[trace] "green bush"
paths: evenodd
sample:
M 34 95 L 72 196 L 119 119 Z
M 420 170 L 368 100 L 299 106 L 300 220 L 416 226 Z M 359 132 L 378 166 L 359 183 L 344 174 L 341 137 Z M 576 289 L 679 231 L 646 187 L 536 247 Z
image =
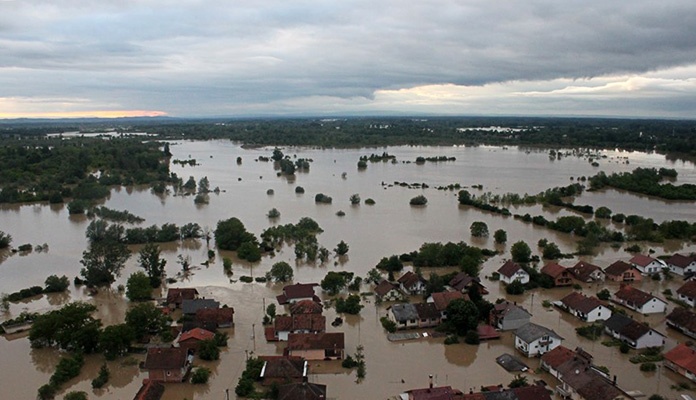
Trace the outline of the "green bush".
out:
M 385 316 L 380 318 L 380 321 L 383 327 L 387 332 L 392 333 L 396 332 L 397 328 L 397 324 L 396 323 Z
M 93 379 L 91 383 L 92 387 L 93 388 L 97 389 L 103 387 L 108 381 L 110 374 L 108 368 L 105 363 L 100 369 L 98 376 L 94 379 Z
M 657 367 L 656 364 L 651 362 L 647 362 L 640 365 L 640 370 L 644 372 L 651 372 L 656 371 Z
M 210 369 L 203 367 L 197 367 L 191 376 L 191 383 L 194 384 L 206 384 L 208 381 L 211 373 Z

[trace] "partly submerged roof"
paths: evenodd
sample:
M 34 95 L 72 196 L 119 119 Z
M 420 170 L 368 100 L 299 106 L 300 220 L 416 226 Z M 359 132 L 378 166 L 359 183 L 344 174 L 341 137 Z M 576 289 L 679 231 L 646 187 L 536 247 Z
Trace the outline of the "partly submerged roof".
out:
M 543 337 L 548 336 L 563 340 L 563 338 L 554 331 L 548 328 L 530 322 L 522 326 L 516 330 L 514 334 L 526 343 L 530 343 Z

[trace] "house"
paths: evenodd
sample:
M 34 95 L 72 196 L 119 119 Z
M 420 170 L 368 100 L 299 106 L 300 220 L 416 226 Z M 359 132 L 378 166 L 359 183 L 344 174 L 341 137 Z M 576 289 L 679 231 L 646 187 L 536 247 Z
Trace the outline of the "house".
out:
M 594 296 L 586 296 L 579 292 L 572 292 L 559 301 L 555 303 L 555 305 L 585 322 L 593 322 L 599 320 L 607 320 L 612 314 L 611 310 L 603 304 L 604 303 Z
M 488 292 L 485 287 L 481 283 L 479 277 L 472 277 L 464 272 L 460 272 L 453 277 L 447 285 L 454 290 L 463 293 L 468 293 L 474 286 L 478 291 L 481 295 L 488 294 Z
M 435 387 L 433 384 L 431 374 L 430 379 L 430 383 L 428 388 L 410 389 L 398 395 L 401 400 L 459 400 L 463 399 L 463 393 L 460 391 L 449 386 Z
M 668 368 L 690 380 L 696 383 L 696 349 L 688 346 L 683 343 L 664 354 L 664 365 Z
M 505 301 L 500 303 L 495 304 L 489 315 L 489 323 L 497 329 L 504 331 L 517 329 L 530 322 L 532 315 L 522 307 L 510 302 Z
M 183 300 L 192 300 L 198 298 L 199 292 L 194 288 L 170 288 L 167 293 L 167 296 L 166 300 L 167 306 L 171 309 L 181 308 Z
M 629 261 L 629 263 L 639 270 L 642 274 L 646 275 L 650 275 L 661 272 L 665 265 L 658 260 L 648 256 L 639 254 L 633 257 Z
M 696 313 L 684 308 L 675 308 L 666 318 L 667 327 L 668 326 L 681 332 L 685 335 L 690 337 L 696 339 Z
M 696 273 L 696 255 L 692 255 L 686 256 L 676 253 L 667 259 L 665 261 L 670 271 L 681 276 L 688 276 Z
M 553 349 L 561 344 L 563 338 L 550 329 L 544 327 L 530 322 L 520 327 L 514 332 L 515 342 L 515 348 L 526 356 L 529 357 L 541 355 Z
M 398 279 L 399 286 L 402 291 L 403 292 L 408 295 L 415 295 L 424 294 L 426 287 L 426 281 L 420 276 L 410 271 L 408 271 Z
M 302 300 L 291 304 L 289 308 L 292 315 L 303 314 L 322 314 L 323 310 L 322 304 L 311 300 Z
M 134 397 L 134 400 L 160 400 L 164 392 L 165 388 L 160 382 L 149 380 L 151 379 L 144 379 L 141 387 Z
M 652 347 L 659 347 L 664 345 L 665 341 L 665 337 L 655 330 L 644 324 L 634 320 L 626 315 L 620 313 L 616 313 L 604 322 L 604 330 L 608 335 L 625 343 L 631 347 L 637 349 Z
M 402 299 L 402 295 L 399 289 L 399 286 L 390 282 L 386 280 L 382 280 L 375 288 L 374 290 L 376 298 L 381 301 L 397 301 Z
M 292 316 L 283 315 L 275 317 L 274 326 L 274 338 L 278 341 L 288 341 L 288 335 L 292 333 L 320 333 L 325 331 L 326 323 L 326 317 L 318 314 L 297 314 Z
M 308 373 L 308 362 L 301 358 L 297 357 L 271 356 L 261 356 L 258 358 L 264 362 L 259 377 L 260 382 L 264 386 L 269 386 L 274 384 L 297 383 L 306 382 Z
M 696 281 L 691 280 L 686 282 L 677 290 L 678 298 L 679 300 L 684 302 L 692 307 L 696 307 Z
M 440 316 L 441 320 L 445 320 L 447 317 L 447 307 L 451 301 L 458 299 L 462 299 L 469 300 L 468 295 L 463 294 L 459 291 L 452 292 L 448 291 L 438 292 L 433 293 L 427 298 L 426 302 L 435 304 L 436 309 L 440 312 Z
M 409 303 L 401 303 L 392 305 L 388 310 L 389 310 L 388 318 L 397 324 L 397 329 L 417 328 L 419 325 L 419 319 L 418 312 L 415 306 Z
M 567 269 L 573 276 L 577 281 L 585 283 L 596 282 L 605 280 L 605 275 L 601 268 L 595 265 L 588 263 L 584 261 L 580 261 L 572 267 Z
M 437 308 L 434 303 L 418 303 L 414 305 L 415 309 L 418 316 L 418 328 L 425 328 L 438 326 L 441 322 L 441 313 Z
M 463 400 L 551 400 L 551 392 L 539 385 L 530 385 L 532 386 L 521 387 L 509 389 L 497 388 L 483 392 L 465 394 L 460 398 Z
M 191 299 L 193 300 L 184 299 L 181 306 L 183 314 L 188 315 L 195 315 L 198 310 L 205 309 L 216 309 L 220 307 L 220 303 L 212 299 Z
M 198 350 L 199 342 L 206 340 L 211 340 L 216 336 L 213 332 L 200 328 L 195 328 L 182 333 L 179 337 L 177 341 L 178 346 L 182 348 L 187 350 L 194 351 Z
M 604 272 L 607 280 L 610 280 L 616 282 L 629 282 L 638 281 L 642 280 L 642 276 L 640 272 L 630 264 L 620 260 L 613 263 L 604 269 Z
M 278 400 L 323 400 L 327 399 L 327 389 L 326 385 L 305 382 L 300 383 L 294 383 L 278 386 Z
M 541 356 L 540 367 L 544 370 L 548 372 L 553 376 L 558 379 L 560 375 L 559 370 L 560 366 L 577 356 L 575 351 L 570 350 L 564 346 L 560 345 Z
M 593 364 L 593 357 L 588 353 L 578 348 L 573 353 L 572 358 L 567 358 L 566 354 L 557 354 L 558 360 L 554 362 L 550 361 L 546 363 L 547 367 L 554 363 L 553 374 L 561 383 L 555 387 L 555 391 L 561 398 L 570 399 L 601 400 L 628 400 L 633 398 L 617 386 L 615 381 L 610 380 L 608 375 L 597 368 Z M 556 366 L 555 363 L 565 360 L 565 361 Z
M 540 271 L 541 274 L 548 276 L 553 280 L 555 287 L 559 287 L 568 286 L 572 285 L 573 278 L 571 273 L 564 267 L 557 263 L 547 263 Z
M 667 304 L 664 300 L 659 299 L 651 294 L 644 292 L 629 285 L 623 285 L 614 295 L 613 301 L 630 309 L 643 314 L 658 313 L 665 312 Z
M 316 334 L 310 333 L 289 334 L 288 339 L 288 343 L 286 349 L 287 355 L 292 356 L 301 357 L 307 360 L 334 360 L 343 359 L 344 355 L 344 333 L 320 333 Z
M 215 330 L 219 328 L 228 328 L 234 326 L 233 317 L 234 319 L 234 309 L 230 307 L 223 307 L 221 308 L 206 308 L 198 309 L 195 314 L 195 321 L 202 327 L 209 330 Z
M 143 367 L 144 369 L 148 370 L 148 376 L 150 380 L 164 382 L 182 382 L 186 377 L 191 367 L 193 359 L 193 355 L 183 348 L 177 347 L 175 348 L 149 348 L 147 354 Z
M 314 288 L 319 285 L 315 283 L 311 283 L 307 284 L 297 283 L 298 284 L 288 285 L 283 288 L 283 294 L 277 296 L 277 300 L 280 305 L 291 304 L 304 300 L 311 300 L 317 302 L 321 302 L 320 298 L 316 296 Z
M 500 275 L 500 280 L 505 283 L 509 284 L 515 281 L 520 281 L 520 283 L 525 284 L 529 282 L 530 278 L 529 274 L 518 264 L 511 260 L 507 260 L 497 271 Z

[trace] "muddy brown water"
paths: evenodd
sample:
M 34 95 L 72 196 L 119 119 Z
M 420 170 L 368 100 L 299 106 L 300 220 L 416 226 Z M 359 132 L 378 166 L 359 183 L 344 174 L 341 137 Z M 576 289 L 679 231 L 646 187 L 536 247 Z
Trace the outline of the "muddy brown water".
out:
M 328 270 L 346 270 L 364 276 L 382 257 L 415 250 L 424 242 L 462 241 L 504 252 L 483 264 L 482 276 L 491 275 L 508 256 L 511 243 L 524 239 L 537 254 L 536 242 L 543 237 L 558 244 L 563 252 L 575 251 L 574 237 L 458 205 L 455 191 L 437 191 L 433 187 L 457 183 L 467 186 L 483 184 L 483 192 L 533 194 L 552 187 L 570 184 L 571 179 L 603 172 L 630 171 L 638 166 L 677 168 L 680 183 L 696 183 L 696 166 L 686 161 L 669 161 L 657 154 L 606 151 L 599 167 L 592 167 L 586 158 L 572 157 L 551 161 L 546 151 L 526 151 L 512 147 L 405 147 L 335 150 L 284 148 L 285 154 L 314 159 L 309 173 L 298 173 L 294 180 L 276 176 L 272 163 L 253 161 L 261 155 L 270 156 L 271 149 L 246 149 L 227 141 L 175 142 L 171 147 L 175 159 L 197 158 L 200 167 L 171 166 L 182 178 L 208 176 L 212 188 L 220 186 L 221 194 L 211 194 L 209 205 L 195 206 L 192 197 L 156 196 L 142 188 L 116 188 L 103 204 L 114 209 L 127 210 L 146 219 L 142 225 L 195 222 L 213 229 L 218 220 L 236 216 L 257 236 L 270 225 L 296 222 L 305 215 L 314 218 L 324 230 L 318 241 L 331 250 L 342 239 L 351 246 L 347 258 L 326 263 L 297 263 L 291 246 L 253 265 L 236 259 L 233 254 L 217 251 L 215 261 L 207 267 L 199 264 L 207 258 L 205 241 L 162 244 L 169 276 L 178 275 L 177 254 L 189 255 L 196 266 L 171 287 L 196 286 L 202 294 L 235 308 L 235 328 L 229 330 L 230 339 L 218 362 L 195 362 L 213 370 L 209 385 L 167 384 L 164 399 L 224 399 L 227 388 L 234 399 L 234 389 L 248 355 L 282 354 L 282 344 L 264 342 L 262 325 L 263 305 L 273 302 L 282 285 L 238 282 L 240 275 L 262 276 L 275 261 L 287 261 L 295 267 L 295 282 L 319 282 Z M 409 389 L 426 386 L 431 373 L 437 385 L 450 385 L 465 391 L 485 385 L 510 383 L 514 376 L 495 364 L 495 358 L 505 352 L 514 354 L 511 333 L 505 333 L 501 339 L 476 346 L 461 344 L 445 346 L 441 337 L 391 343 L 378 322 L 389 303 L 377 305 L 367 296 L 360 316 L 347 316 L 341 327 L 326 326 L 328 331 L 346 332 L 346 352 L 352 354 L 358 344 L 364 345 L 368 377 L 357 383 L 355 373 L 344 370 L 335 362 L 312 362 L 310 381 L 328 385 L 328 397 L 339 399 L 385 399 Z M 13 235 L 13 245 L 48 243 L 48 251 L 25 254 L 0 253 L 0 292 L 7 293 L 42 283 L 47 275 L 55 274 L 73 277 L 79 273 L 81 254 L 87 245 L 84 233 L 89 220 L 82 216 L 69 216 L 63 205 L 13 205 L 0 207 L 0 229 Z M 573 330 L 580 324 L 570 316 L 542 307 L 543 300 L 558 300 L 571 289 L 538 290 L 521 296 L 507 296 L 533 312 L 532 321 L 548 326 L 564 337 L 566 347 L 581 346 L 594 355 L 597 364 L 607 366 L 623 388 L 675 398 L 679 394 L 670 387 L 685 380 L 663 368 L 644 374 L 618 350 L 578 337 Z M 31 349 L 25 334 L 0 339 L 0 399 L 35 399 L 38 387 L 47 382 L 62 353 L 52 349 Z M 134 355 L 107 363 L 113 375 L 104 389 L 93 390 L 89 384 L 104 361 L 101 355 L 89 355 L 81 375 L 64 385 L 58 399 L 69 391 L 84 390 L 90 398 L 131 399 L 147 374 L 137 368 L 144 356 Z M 75 299 L 93 302 L 99 307 L 98 316 L 107 325 L 121 322 L 130 303 L 116 289 L 137 267 L 133 256 L 113 288 L 90 297 L 83 288 L 71 286 L 68 294 L 49 295 L 14 304 L 0 320 L 13 317 L 23 311 L 48 311 Z M 666 201 L 613 190 L 580 195 L 576 204 L 606 205 L 615 212 L 644 215 L 657 221 L 696 218 L 693 203 Z M 468 228 L 474 220 L 487 222 L 490 232 L 502 228 L 508 232 L 508 245 L 495 245 L 492 239 L 472 239 Z M 584 259 L 604 267 L 616 260 L 630 258 L 628 253 L 606 246 Z M 641 317 L 667 336 L 667 349 L 688 338 L 665 328 L 663 314 Z M 365 171 L 356 170 L 359 156 L 386 151 L 397 156 L 398 163 L 370 163 Z M 543 214 L 548 220 L 572 213 L 565 210 L 537 206 L 513 208 L 513 213 Z M 657 254 L 696 251 L 695 245 L 671 242 L 650 246 Z M 643 287 L 655 293 L 679 287 L 679 279 L 664 282 L 644 281 Z M 416 164 L 412 162 L 419 156 L 456 156 L 455 162 Z M 348 199 L 353 192 L 376 201 L 375 206 L 351 206 Z M 484 280 L 491 301 L 504 296 L 499 283 Z M 427 207 L 409 207 L 408 200 L 421 193 L 429 199 Z M 234 258 L 233 276 L 225 276 L 221 266 L 224 255 Z M 411 189 L 389 185 L 395 182 L 427 183 L 430 189 Z M 333 205 L 315 205 L 314 195 L 321 192 L 333 197 Z M 527 378 L 556 384 L 552 376 L 530 373 Z M 272 208 L 277 208 L 282 216 L 274 222 L 264 216 Z M 584 285 L 583 291 L 593 294 L 604 286 Z M 336 318 L 334 309 L 324 311 L 328 322 Z M 539 360 L 525 360 L 534 372 Z M 307 191 L 300 196 L 293 190 L 299 184 Z M 347 214 L 342 218 L 335 215 L 340 209 Z M 242 165 L 236 165 L 236 157 L 242 156 Z M 560 262 L 569 267 L 575 259 Z M 606 284 L 613 292 L 618 286 Z

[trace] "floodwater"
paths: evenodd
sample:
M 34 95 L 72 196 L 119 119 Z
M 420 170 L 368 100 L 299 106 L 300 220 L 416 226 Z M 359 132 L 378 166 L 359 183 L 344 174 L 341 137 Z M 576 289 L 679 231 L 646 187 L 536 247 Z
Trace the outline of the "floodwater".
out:
M 229 330 L 230 339 L 218 362 L 195 362 L 210 367 L 214 373 L 208 385 L 168 384 L 164 399 L 224 399 L 227 388 L 234 399 L 234 388 L 248 355 L 282 354 L 282 344 L 264 342 L 262 320 L 264 305 L 274 301 L 282 285 L 238 282 L 241 275 L 262 276 L 277 261 L 286 261 L 295 267 L 295 282 L 319 282 L 328 270 L 347 270 L 363 276 L 384 256 L 413 251 L 425 242 L 463 241 L 503 252 L 484 263 L 482 277 L 494 272 L 508 256 L 511 243 L 524 239 L 537 255 L 536 242 L 543 237 L 559 245 L 563 252 L 575 251 L 574 237 L 458 205 L 456 191 L 437 191 L 436 186 L 458 183 L 464 186 L 483 185 L 482 190 L 468 188 L 474 193 L 536 193 L 552 187 L 567 185 L 582 176 L 632 170 L 637 167 L 673 167 L 680 173 L 676 183 L 696 183 L 696 165 L 683 161 L 669 161 L 662 155 L 631 152 L 605 151 L 594 168 L 586 158 L 570 156 L 551 161 L 546 151 L 496 147 L 402 147 L 359 149 L 327 149 L 293 148 L 283 149 L 287 155 L 313 159 L 310 170 L 291 179 L 277 176 L 272 163 L 255 161 L 259 156 L 270 156 L 271 148 L 245 149 L 230 141 L 172 142 L 173 159 L 196 158 L 199 167 L 172 165 L 172 170 L 184 179 L 208 177 L 211 188 L 220 187 L 220 195 L 211 194 L 208 205 L 195 205 L 191 196 L 156 196 L 144 188 L 117 188 L 103 204 L 110 208 L 129 211 L 146 219 L 142 226 L 194 222 L 213 229 L 219 220 L 237 216 L 255 235 L 274 224 L 294 223 L 306 215 L 316 220 L 325 231 L 317 237 L 321 245 L 331 250 L 343 239 L 351 246 L 347 256 L 324 264 L 296 262 L 291 246 L 252 264 L 235 259 L 231 278 L 222 271 L 222 258 L 233 253 L 217 251 L 215 261 L 206 267 L 200 264 L 208 257 L 205 241 L 162 244 L 168 276 L 176 276 L 180 269 L 176 261 L 179 254 L 190 256 L 195 267 L 171 287 L 196 287 L 203 296 L 216 299 L 235 308 L 235 328 Z M 360 316 L 347 316 L 342 327 L 327 326 L 327 331 L 345 331 L 347 354 L 363 344 L 368 376 L 361 382 L 335 362 L 312 362 L 310 381 L 328 385 L 329 399 L 385 399 L 406 390 L 426 386 L 431 373 L 437 385 L 450 385 L 464 391 L 486 385 L 510 383 L 514 376 L 495 364 L 495 358 L 505 352 L 514 353 L 510 332 L 500 340 L 474 346 L 463 344 L 444 346 L 441 337 L 394 343 L 388 341 L 379 321 L 389 304 L 376 305 L 368 295 Z M 81 256 L 87 245 L 84 233 L 90 221 L 83 216 L 69 216 L 64 205 L 10 205 L 0 207 L 0 230 L 13 235 L 13 245 L 48 243 L 48 251 L 25 254 L 0 253 L 0 292 L 8 293 L 39 284 L 50 274 L 78 276 Z M 508 296 L 533 312 L 532 321 L 552 328 L 565 338 L 566 347 L 581 346 L 595 356 L 596 364 L 607 366 L 623 388 L 676 398 L 677 392 L 670 387 L 685 380 L 666 369 L 644 374 L 618 350 L 578 337 L 573 330 L 580 324 L 570 316 L 542 307 L 543 300 L 559 300 L 569 289 L 537 290 L 523 296 Z M 35 399 L 37 388 L 47 382 L 61 355 L 54 349 L 31 349 L 25 335 L 0 338 L 0 398 Z M 120 323 L 130 304 L 117 289 L 137 267 L 134 255 L 113 288 L 90 297 L 83 289 L 71 286 L 68 294 L 43 296 L 13 305 L 0 321 L 26 311 L 48 311 L 75 299 L 97 303 L 104 325 Z M 90 398 L 131 399 L 148 373 L 138 370 L 141 354 L 108 362 L 112 376 L 105 389 L 93 390 L 89 384 L 104 361 L 101 355 L 89 355 L 81 376 L 65 384 L 59 397 L 72 390 L 86 390 Z M 580 195 L 575 204 L 606 205 L 616 213 L 637 214 L 660 220 L 696 218 L 693 203 L 667 201 L 611 190 Z M 492 238 L 472 239 L 468 229 L 473 221 L 485 221 L 490 231 L 507 230 L 508 245 L 495 245 Z M 622 250 L 604 246 L 586 260 L 602 267 L 631 256 Z M 665 328 L 664 314 L 643 318 L 667 336 L 667 349 L 688 338 Z M 386 151 L 396 156 L 398 162 L 370 163 L 365 171 L 356 170 L 359 156 Z M 542 214 L 548 219 L 573 214 L 568 210 L 536 206 L 513 208 L 512 213 Z M 695 245 L 671 242 L 644 246 L 659 254 L 696 251 Z M 679 279 L 661 282 L 646 281 L 642 286 L 656 293 L 679 287 Z M 415 158 L 444 155 L 456 157 L 456 161 L 416 165 Z M 491 301 L 504 296 L 499 283 L 484 280 Z M 376 205 L 350 205 L 349 196 L 355 193 L 375 200 Z M 429 199 L 426 207 L 409 207 L 409 199 L 422 193 Z M 314 197 L 319 192 L 333 197 L 333 205 L 315 204 Z M 428 189 L 411 189 L 392 184 L 396 182 L 427 183 Z M 528 380 L 542 379 L 555 386 L 554 379 L 544 374 L 530 374 Z M 272 222 L 265 215 L 272 208 L 278 208 L 282 217 Z M 328 322 L 336 318 L 334 309 L 324 311 Z M 586 285 L 585 292 L 594 293 L 602 287 Z M 539 360 L 525 360 L 534 371 Z M 305 189 L 305 194 L 295 194 L 297 184 Z M 567 267 L 575 263 L 576 259 L 560 261 Z M 606 284 L 612 292 L 619 287 Z M 372 290 L 365 284 L 361 292 Z

